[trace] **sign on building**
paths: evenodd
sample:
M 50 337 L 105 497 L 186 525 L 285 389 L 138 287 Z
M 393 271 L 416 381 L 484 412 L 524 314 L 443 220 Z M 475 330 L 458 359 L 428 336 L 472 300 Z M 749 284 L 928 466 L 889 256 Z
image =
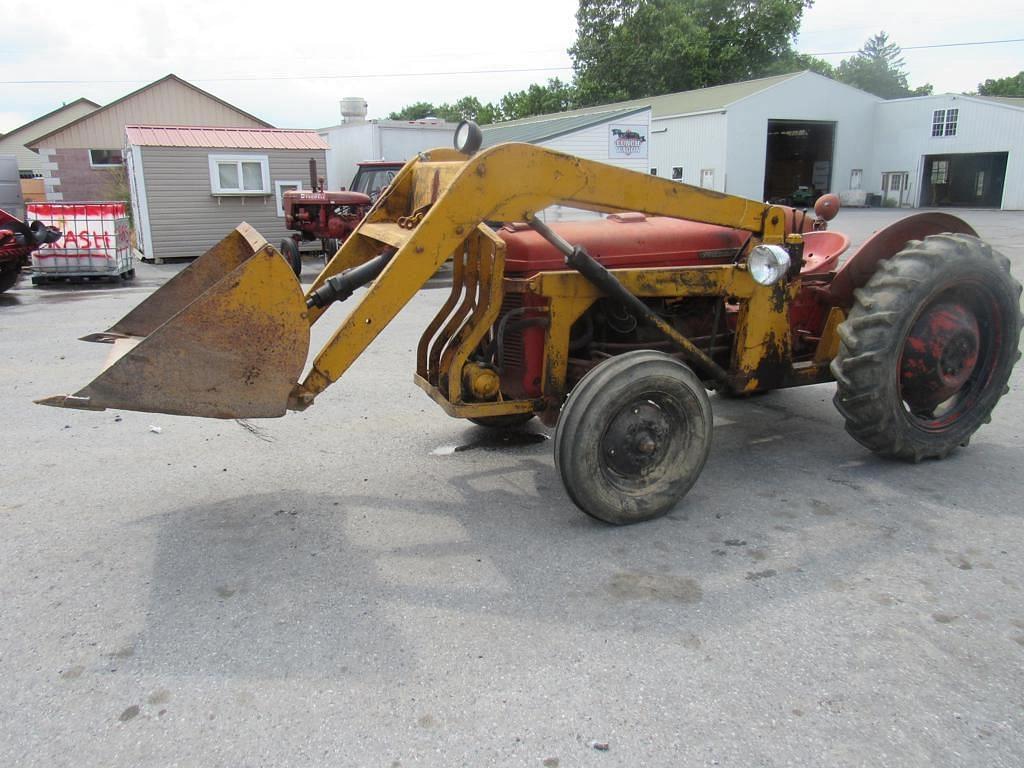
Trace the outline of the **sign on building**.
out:
M 609 159 L 646 159 L 648 155 L 648 126 L 644 124 L 610 124 L 609 129 Z

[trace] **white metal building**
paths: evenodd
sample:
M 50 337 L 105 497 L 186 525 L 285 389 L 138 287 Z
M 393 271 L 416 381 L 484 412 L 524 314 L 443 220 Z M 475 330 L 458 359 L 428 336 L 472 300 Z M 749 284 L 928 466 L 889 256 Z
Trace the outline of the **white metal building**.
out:
M 383 120 L 366 120 L 367 104 L 362 98 L 354 97 L 341 100 L 342 124 L 321 129 L 318 134 L 331 146 L 327 153 L 326 183 L 329 190 L 347 188 L 353 179 L 359 162 L 387 160 L 406 161 L 419 152 L 434 148 L 451 146 L 456 125 L 436 118 L 407 121 Z
M 600 108 L 532 117 L 483 126 L 483 147 L 507 142 L 521 142 L 534 144 L 581 157 L 641 172 L 648 172 L 650 152 L 651 108 L 643 105 L 614 108 Z M 597 214 L 560 206 L 552 206 L 542 213 L 543 219 L 552 220 L 588 218 Z
M 651 108 L 647 106 L 617 107 L 613 106 L 531 117 L 518 120 L 483 126 L 484 147 L 506 142 L 524 142 L 642 172 L 648 171 L 650 152 Z
M 693 185 L 759 200 L 785 199 L 800 187 L 837 194 L 854 203 L 875 198 L 882 204 L 907 206 L 962 206 L 1024 209 L 1024 100 L 944 95 L 888 101 L 812 72 L 801 72 L 538 117 L 485 127 L 485 143 L 510 140 L 534 142 L 590 158 L 609 161 L 590 133 L 609 130 L 606 115 L 647 108 L 650 124 L 648 151 L 644 161 L 627 166 Z M 532 136 L 527 128 L 543 125 L 566 128 L 555 137 L 542 132 Z
M 835 191 L 846 183 L 871 141 L 871 112 L 878 98 L 808 71 L 651 98 L 654 115 L 652 123 L 652 173 L 710 189 L 761 200 L 785 198 L 799 186 L 811 186 L 820 191 Z
M 1024 100 L 942 94 L 938 95 L 879 102 L 876 107 L 873 151 L 866 171 L 881 195 L 892 204 L 916 207 L 947 206 L 991 207 L 1012 210 L 1024 209 Z

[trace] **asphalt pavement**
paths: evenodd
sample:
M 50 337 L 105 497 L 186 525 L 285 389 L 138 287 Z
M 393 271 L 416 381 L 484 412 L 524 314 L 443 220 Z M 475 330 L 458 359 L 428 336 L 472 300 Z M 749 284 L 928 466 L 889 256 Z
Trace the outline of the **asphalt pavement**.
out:
M 1024 365 L 1018 367 L 992 421 L 950 459 L 911 465 L 877 459 L 845 434 L 828 385 L 781 391 L 743 402 L 712 397 L 716 427 L 710 460 L 693 490 L 665 519 L 631 527 L 611 528 L 582 515 L 565 495 L 553 465 L 549 432 L 537 423 L 509 441 L 446 415 L 412 383 L 416 340 L 445 294 L 442 275 L 420 293 L 345 376 L 304 413 L 245 424 L 151 414 L 62 410 L 33 405 L 33 398 L 74 391 L 99 372 L 107 348 L 75 339 L 106 328 L 181 268 L 139 264 L 137 280 L 123 286 L 20 286 L 0 298 L 0 432 L 3 436 L 0 523 L 0 766 L 563 766 L 1024 766 L 1024 392 Z M 1024 274 L 1024 213 L 966 211 L 963 215 Z M 832 224 L 858 242 L 900 212 L 850 209 Z M 322 344 L 343 312 L 339 307 L 315 327 L 313 349 Z

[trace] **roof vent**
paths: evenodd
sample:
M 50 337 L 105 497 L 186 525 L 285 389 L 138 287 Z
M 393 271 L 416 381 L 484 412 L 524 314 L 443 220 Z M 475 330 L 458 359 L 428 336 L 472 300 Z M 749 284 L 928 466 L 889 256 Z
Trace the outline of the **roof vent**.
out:
M 364 98 L 360 97 L 347 97 L 340 100 L 340 109 L 343 123 L 358 123 L 365 122 L 368 109 L 368 105 Z

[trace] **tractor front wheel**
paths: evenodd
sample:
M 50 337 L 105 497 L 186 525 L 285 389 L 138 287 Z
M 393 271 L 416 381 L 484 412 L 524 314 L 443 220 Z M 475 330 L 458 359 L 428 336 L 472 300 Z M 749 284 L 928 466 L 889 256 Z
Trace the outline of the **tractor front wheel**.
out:
M 567 492 L 574 503 L 587 514 L 608 523 L 619 525 L 646 521 L 666 514 L 693 487 L 711 449 L 712 415 L 709 397 L 699 378 L 684 364 L 662 352 L 642 350 L 622 354 L 600 364 L 581 379 L 564 404 L 554 437 L 555 461 Z
M 881 455 L 915 462 L 928 458 L 941 458 L 968 441 L 979 427 L 990 420 L 992 410 L 1006 389 L 1009 376 L 1017 359 L 1021 322 L 1019 303 L 1021 285 L 1010 275 L 1009 260 L 975 237 L 959 234 L 942 234 L 911 242 L 892 258 L 882 262 L 867 284 L 855 292 L 855 304 L 838 331 L 842 344 L 830 367 L 838 383 L 834 403 L 846 421 L 846 430 L 864 446 Z
M 292 268 L 297 278 L 301 276 L 302 266 L 301 255 L 297 244 L 294 239 L 289 238 L 281 241 L 280 251 L 285 260 Z
M 13 287 L 18 281 L 20 274 L 20 266 L 17 264 L 13 264 L 6 267 L 0 267 L 0 294 Z
M 331 260 L 340 247 L 341 241 L 336 238 L 326 238 L 322 240 L 322 244 L 324 253 L 324 260 L 325 264 Z

